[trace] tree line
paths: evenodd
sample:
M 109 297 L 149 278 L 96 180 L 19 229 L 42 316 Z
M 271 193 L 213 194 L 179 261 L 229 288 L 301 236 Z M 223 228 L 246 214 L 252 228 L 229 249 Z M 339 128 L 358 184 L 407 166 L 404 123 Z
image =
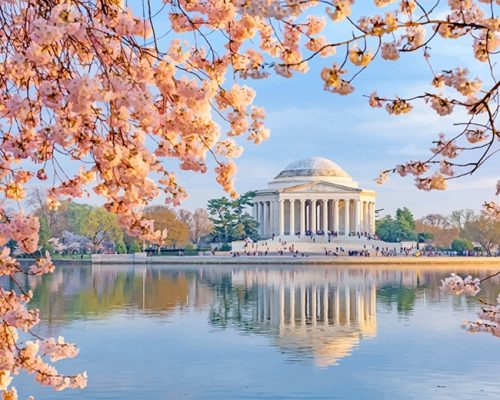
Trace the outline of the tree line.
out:
M 40 193 L 33 202 L 40 224 L 40 247 L 45 250 L 72 253 L 92 253 L 106 250 L 119 253 L 138 252 L 150 245 L 128 235 L 117 223 L 116 216 L 103 208 L 74 202 L 63 202 L 57 211 L 50 210 Z M 248 239 L 259 240 L 258 223 L 247 211 L 252 205 L 256 192 L 250 191 L 233 200 L 225 197 L 208 200 L 207 209 L 197 208 L 192 212 L 185 209 L 173 209 L 163 205 L 148 206 L 145 210 L 145 217 L 154 221 L 156 229 L 167 229 L 168 235 L 163 247 L 174 249 L 192 245 L 205 245 L 209 243 L 228 244 L 234 241 Z M 376 225 L 376 234 L 382 241 L 393 242 L 414 241 L 424 244 L 431 244 L 440 249 L 450 249 L 460 252 L 480 247 L 491 255 L 500 244 L 500 222 L 474 214 L 473 210 L 467 209 L 453 211 L 450 215 L 433 213 L 416 220 L 409 208 L 397 208 L 395 216 L 387 215 L 378 219 Z
M 151 245 L 130 236 L 119 226 L 116 216 L 102 207 L 68 201 L 62 202 L 57 210 L 50 209 L 42 191 L 36 191 L 31 200 L 31 205 L 40 223 L 40 250 L 60 253 L 93 253 L 103 251 L 122 253 L 138 252 Z M 174 249 L 192 245 L 205 245 L 211 242 L 227 244 L 233 241 L 248 238 L 258 241 L 258 222 L 246 211 L 252 204 L 256 192 L 248 192 L 233 200 L 223 197 L 209 200 L 207 209 L 198 208 L 193 211 L 182 209 L 175 209 L 162 205 L 153 205 L 146 208 L 144 212 L 145 217 L 154 221 L 156 229 L 167 229 L 168 234 L 163 246 Z
M 128 235 L 119 225 L 115 214 L 109 212 L 102 207 L 68 201 L 62 202 L 60 207 L 56 210 L 52 210 L 47 207 L 42 194 L 38 193 L 32 202 L 35 215 L 39 217 L 40 227 L 39 233 L 40 239 L 39 244 L 41 250 L 62 253 L 93 253 L 103 251 L 107 251 L 119 253 L 131 253 L 141 251 L 150 244 Z M 144 212 L 145 217 L 154 221 L 156 229 L 167 229 L 168 233 L 164 246 L 171 248 L 176 248 L 190 244 L 196 244 L 212 232 L 212 224 L 205 209 L 199 208 L 193 211 L 182 209 L 175 210 L 163 205 L 154 205 L 146 208 Z
M 500 243 L 500 221 L 475 214 L 473 210 L 468 209 L 456 210 L 449 215 L 444 215 L 436 213 L 430 214 L 416 220 L 410 210 L 406 207 L 397 209 L 395 217 L 388 215 L 377 220 L 376 231 L 377 236 L 382 240 L 390 242 L 411 241 L 417 241 L 421 243 L 429 243 L 440 249 L 449 249 L 459 252 L 481 248 L 490 256 L 498 250 Z

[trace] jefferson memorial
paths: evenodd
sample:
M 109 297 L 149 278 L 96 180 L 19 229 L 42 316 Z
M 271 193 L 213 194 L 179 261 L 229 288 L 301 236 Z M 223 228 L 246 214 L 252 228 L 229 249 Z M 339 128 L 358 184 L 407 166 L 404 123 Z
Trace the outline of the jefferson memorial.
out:
M 307 235 L 322 235 L 333 234 L 343 236 L 368 234 L 373 235 L 375 231 L 375 192 L 371 190 L 361 189 L 351 176 L 338 165 L 332 161 L 324 158 L 315 157 L 293 162 L 283 170 L 268 184 L 268 188 L 256 191 L 253 208 L 253 215 L 259 224 L 259 233 L 262 239 L 274 236 L 287 237 L 298 237 L 302 238 Z

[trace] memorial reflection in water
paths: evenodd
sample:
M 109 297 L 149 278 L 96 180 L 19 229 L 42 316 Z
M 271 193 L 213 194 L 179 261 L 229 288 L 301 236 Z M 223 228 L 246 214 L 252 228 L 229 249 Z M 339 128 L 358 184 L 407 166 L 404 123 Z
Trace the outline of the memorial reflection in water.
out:
M 109 266 L 61 267 L 48 279 L 25 277 L 25 285 L 35 291 L 34 306 L 39 307 L 49 332 L 53 323 L 85 318 L 108 318 L 111 314 L 137 312 L 154 318 L 171 315 L 179 311 L 193 311 L 207 314 L 210 325 L 221 328 L 232 328 L 247 334 L 264 335 L 285 354 L 287 361 L 312 361 L 317 366 L 332 366 L 360 346 L 363 339 L 375 337 L 377 333 L 377 295 L 379 308 L 388 309 L 394 304 L 402 315 L 411 313 L 417 298 L 427 301 L 439 301 L 440 295 L 438 288 L 442 274 L 430 271 L 334 268 L 274 267 L 186 267 Z M 466 298 L 455 301 L 457 307 L 462 307 Z M 486 286 L 483 296 L 490 297 Z
M 258 332 L 270 334 L 275 342 L 284 352 L 297 355 L 297 359 L 312 358 L 317 366 L 329 366 L 348 355 L 358 346 L 361 339 L 376 336 L 376 281 L 363 274 L 357 276 L 347 271 L 331 271 L 319 273 L 289 270 L 262 270 L 240 270 L 232 273 L 232 284 L 236 287 L 241 286 L 248 290 L 253 288 L 257 296 L 250 311 L 246 313 L 247 322 Z

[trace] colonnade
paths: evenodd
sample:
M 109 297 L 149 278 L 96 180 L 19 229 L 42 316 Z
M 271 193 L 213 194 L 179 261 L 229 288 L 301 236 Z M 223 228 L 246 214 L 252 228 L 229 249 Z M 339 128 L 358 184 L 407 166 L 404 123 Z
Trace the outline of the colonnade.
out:
M 308 234 L 319 234 L 326 235 L 330 233 L 347 236 L 354 234 L 374 234 L 375 228 L 375 202 L 373 198 L 367 199 L 338 198 L 330 199 L 304 199 L 281 198 L 273 200 L 255 200 L 253 208 L 253 215 L 259 224 L 259 234 L 263 237 L 268 237 L 274 235 L 304 236 Z

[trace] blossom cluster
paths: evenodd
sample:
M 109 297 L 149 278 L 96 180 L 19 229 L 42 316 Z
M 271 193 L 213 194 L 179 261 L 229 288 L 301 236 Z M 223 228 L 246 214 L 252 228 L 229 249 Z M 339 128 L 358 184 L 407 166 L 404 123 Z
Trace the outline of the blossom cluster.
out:
M 478 315 L 479 319 L 476 321 L 464 321 L 463 328 L 470 332 L 485 332 L 493 334 L 495 336 L 500 337 L 500 294 L 497 298 L 497 305 L 487 305 L 483 306 L 481 311 Z
M 481 311 L 478 315 L 479 319 L 475 321 L 464 321 L 462 327 L 469 332 L 473 333 L 482 332 L 486 332 L 498 337 L 500 337 L 500 293 L 496 300 L 497 304 L 489 304 L 483 305 Z M 442 280 L 441 290 L 445 292 L 457 295 L 464 294 L 474 296 L 480 292 L 480 288 L 481 280 L 478 278 L 472 278 L 469 274 L 466 278 L 462 278 L 454 273 L 450 276 Z M 482 280 L 488 279 L 499 274 L 494 274 Z
M 480 290 L 480 280 L 477 278 L 473 278 L 470 275 L 465 278 L 461 277 L 452 272 L 451 276 L 446 278 L 441 281 L 441 290 L 449 292 L 457 295 L 461 294 L 476 295 Z
M 28 309 L 27 305 L 34 294 L 30 291 L 25 291 L 17 282 L 16 277 L 20 274 L 41 275 L 55 270 L 48 253 L 36 259 L 34 264 L 27 269 L 23 269 L 15 258 L 11 257 L 10 247 L 4 246 L 0 252 L 0 275 L 10 277 L 16 290 L 7 290 L 0 286 L 0 303 L 1 317 L 0 332 L 0 389 L 3 399 L 10 399 L 14 400 L 18 398 L 17 391 L 11 384 L 14 376 L 19 374 L 22 370 L 34 375 L 36 380 L 43 385 L 51 386 L 57 390 L 62 390 L 66 388 L 85 388 L 87 378 L 85 373 L 72 376 L 65 376 L 60 373 L 50 364 L 43 359 L 48 357 L 53 362 L 61 359 L 74 357 L 79 352 L 74 345 L 65 343 L 63 338 L 40 340 L 26 340 L 40 321 L 39 312 L 35 309 Z M 36 245 L 38 238 L 38 222 L 35 217 L 18 214 L 14 214 L 0 225 L 2 229 L 2 241 L 15 240 L 27 252 L 31 250 L 31 246 Z

